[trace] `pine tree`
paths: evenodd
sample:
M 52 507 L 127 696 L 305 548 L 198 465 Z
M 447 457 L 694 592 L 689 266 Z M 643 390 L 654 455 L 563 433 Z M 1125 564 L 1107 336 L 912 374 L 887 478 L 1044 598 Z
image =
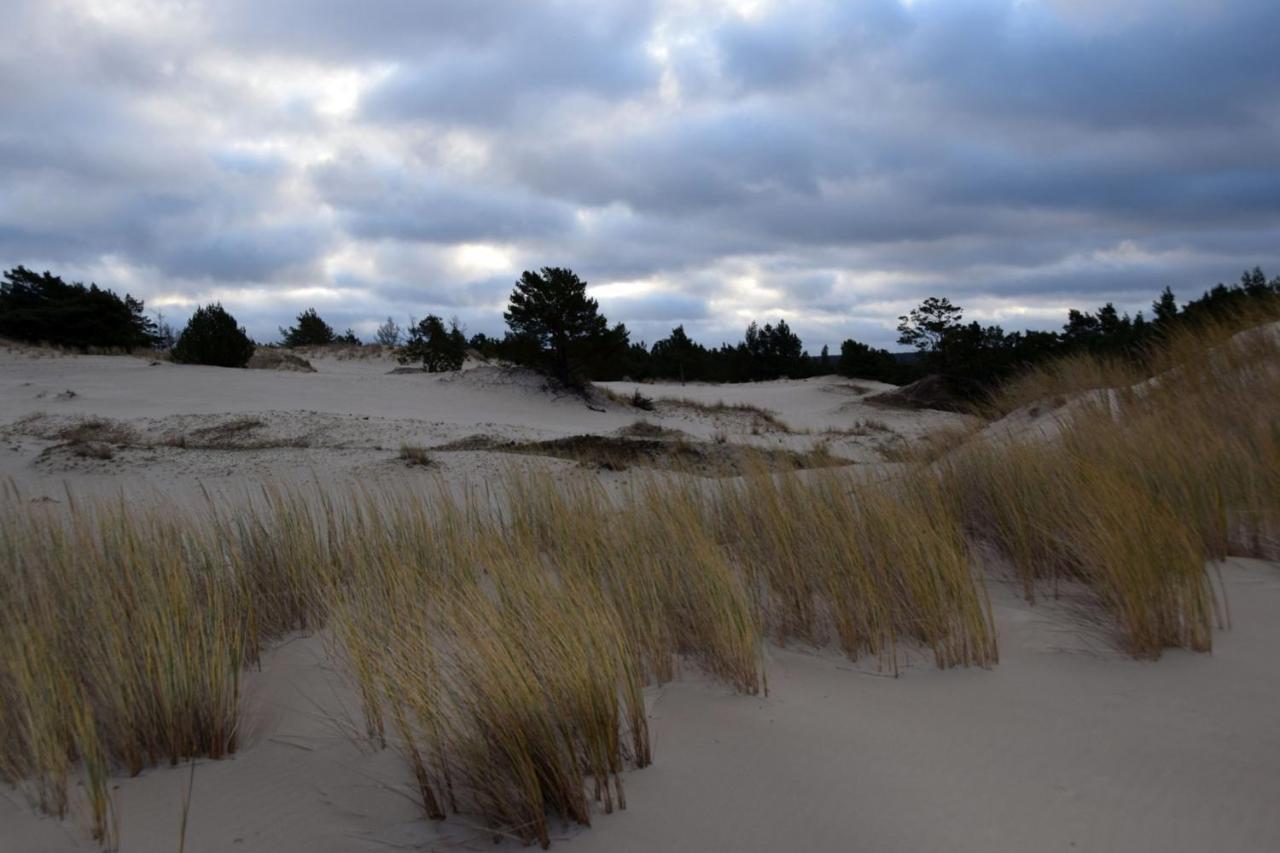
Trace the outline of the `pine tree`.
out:
M 314 308 L 310 308 L 298 315 L 295 326 L 286 329 L 282 327 L 280 331 L 285 347 L 297 347 L 333 344 L 336 338 L 333 328 L 326 323 L 318 314 Z
M 1170 287 L 1165 287 L 1159 298 L 1152 303 L 1155 324 L 1166 325 L 1177 317 L 1179 310 L 1175 296 Z
M 962 309 L 951 304 L 948 298 L 929 297 L 907 315 L 898 317 L 899 344 L 914 347 L 921 352 L 928 354 L 937 352 L 945 335 L 960 326 L 963 316 Z
M 218 302 L 196 310 L 171 351 L 171 357 L 175 362 L 226 367 L 243 367 L 254 353 L 255 346 L 242 328 L 238 326 L 235 320 Z
M 0 336 L 36 343 L 47 343 L 70 347 L 132 350 L 136 348 L 154 346 L 159 338 L 155 323 L 145 315 L 143 302 L 127 294 L 123 299 L 110 290 L 100 288 L 95 284 L 69 283 L 49 272 L 38 274 L 21 266 L 5 272 L 0 287 Z
M 599 313 L 597 301 L 586 296 L 586 283 L 568 268 L 545 267 L 539 272 L 525 271 L 512 292 L 504 318 L 514 339 L 522 344 L 509 351 L 519 359 L 531 359 L 534 364 L 565 384 L 576 385 L 582 382 L 587 363 L 603 350 L 611 350 L 626 343 L 625 327 L 617 327 L 611 332 L 604 316 Z
M 467 341 L 456 320 L 451 320 L 448 329 L 440 317 L 430 314 L 411 329 L 407 343 L 400 349 L 398 359 L 403 364 L 420 361 L 426 370 L 431 373 L 460 370 L 465 360 Z

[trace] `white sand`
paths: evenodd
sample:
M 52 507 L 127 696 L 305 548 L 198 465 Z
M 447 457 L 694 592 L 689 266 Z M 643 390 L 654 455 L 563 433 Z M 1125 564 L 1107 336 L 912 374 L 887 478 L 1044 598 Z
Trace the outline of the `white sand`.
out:
M 310 358 L 316 373 L 180 366 L 131 357 L 32 357 L 22 352 L 0 350 L 0 479 L 12 479 L 32 495 L 58 499 L 66 482 L 82 491 L 186 493 L 196 477 L 213 489 L 242 487 L 246 482 L 319 476 L 326 482 L 389 480 L 426 476 L 422 471 L 409 471 L 394 458 L 403 443 L 431 447 L 475 435 L 521 440 L 544 440 L 586 433 L 611 434 L 641 419 L 687 433 L 692 439 L 708 441 L 719 432 L 740 443 L 804 451 L 825 440 L 832 453 L 861 464 L 880 463 L 879 445 L 918 436 L 959 416 L 888 409 L 863 402 L 861 398 L 889 386 L 859 381 L 860 392 L 836 377 L 730 386 L 605 384 L 625 397 L 638 387 L 648 397 L 748 403 L 775 411 L 794 432 L 754 431 L 750 416 L 712 415 L 661 404 L 655 413 L 601 400 L 597 406 L 571 395 L 546 392 L 537 377 L 484 366 L 454 374 L 389 375 L 397 365 L 391 358 L 356 359 Z M 79 459 L 55 450 L 55 431 L 86 417 L 104 417 L 118 421 L 148 440 L 207 427 L 241 416 L 261 418 L 266 424 L 255 436 L 305 440 L 307 447 L 250 451 L 192 451 L 166 447 L 118 448 L 112 460 Z M 509 455 L 461 453 L 437 454 L 444 475 L 451 479 L 484 477 L 511 461 Z M 870 419 L 886 426 L 860 435 L 822 435 L 826 429 L 846 430 Z
M 1234 625 L 1216 636 L 1213 655 L 1171 652 L 1155 663 L 1130 661 L 1050 602 L 1032 608 L 998 584 L 992 588 L 1002 658 L 998 667 L 938 672 L 924 659 L 894 680 L 833 655 L 769 649 L 769 698 L 744 697 L 688 671 L 682 681 L 649 690 L 655 763 L 626 775 L 628 810 L 598 819 L 590 830 L 565 827 L 557 846 L 568 851 L 866 850 L 871 851 L 1264 851 L 1280 849 L 1280 566 L 1234 559 L 1223 573 Z M 315 471 L 350 479 L 422 477 L 393 459 L 400 441 L 433 444 L 476 433 L 537 438 L 616 430 L 636 420 L 636 411 L 615 405 L 597 413 L 575 398 L 554 399 L 527 382 L 480 369 L 457 377 L 387 376 L 388 362 L 314 359 L 315 375 L 158 365 L 134 358 L 33 358 L 0 353 L 0 471 L 28 495 L 58 497 L 65 483 L 76 492 L 155 489 L 179 495 L 193 476 L 229 487 Z M 196 763 L 186 851 L 384 851 L 390 849 L 492 849 L 489 834 L 453 817 L 442 828 L 421 819 L 405 769 L 393 751 L 372 752 L 357 741 L 357 706 L 316 636 L 293 639 L 267 655 L 262 671 L 247 675 L 247 729 L 242 747 L 231 760 Z M 732 440 L 802 447 L 822 438 L 815 432 L 872 417 L 909 436 L 954 420 L 951 416 L 872 408 L 841 379 L 737 386 L 640 386 L 644 394 L 764 405 L 807 434 L 752 435 L 749 424 L 674 409 L 645 417 L 701 437 L 731 430 Z M 83 415 L 120 419 L 146 435 L 223 421 L 230 414 L 261 414 L 271 436 L 309 431 L 311 447 L 257 451 L 121 450 L 109 461 L 39 458 L 55 442 L 39 433 Z M 124 851 L 175 851 L 190 768 L 184 765 L 117 779 Z M 13 790 L 0 788 L 0 852 L 92 850 L 82 818 L 59 821 L 35 814 Z M 449 476 L 483 477 L 501 463 L 488 453 L 440 453 Z M 839 445 L 850 458 L 876 459 L 877 432 Z
M 628 810 L 598 818 L 592 829 L 563 828 L 561 849 L 572 851 L 837 851 L 1270 851 L 1280 846 L 1280 728 L 1275 724 L 1280 692 L 1274 653 L 1280 640 L 1280 570 L 1273 564 L 1233 559 L 1223 574 L 1235 625 L 1217 636 L 1213 655 L 1172 652 L 1156 663 L 1135 662 L 1108 650 L 1048 605 L 1031 609 L 1007 592 L 995 590 L 1002 662 L 991 670 L 936 671 L 925 661 L 893 680 L 833 656 L 769 649 L 769 698 L 743 697 L 695 675 L 650 691 L 654 765 L 626 775 Z M 190 851 L 351 851 L 438 848 L 444 837 L 476 840 L 488 850 L 488 835 L 452 818 L 441 827 L 419 819 L 406 773 L 393 751 L 363 752 L 347 736 L 356 705 L 330 666 L 316 637 L 281 646 L 248 681 L 251 708 L 249 741 L 231 760 L 197 763 L 186 847 Z M 125 851 L 174 850 L 189 772 L 186 766 L 119 780 Z M 10 795 L 0 801 L 0 851 L 92 850 L 78 825 L 34 815 Z

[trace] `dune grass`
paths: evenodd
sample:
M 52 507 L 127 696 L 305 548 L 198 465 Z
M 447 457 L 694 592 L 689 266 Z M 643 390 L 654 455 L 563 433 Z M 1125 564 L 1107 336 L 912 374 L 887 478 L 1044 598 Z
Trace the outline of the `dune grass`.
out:
M 110 776 L 197 756 L 223 757 L 238 746 L 240 673 L 272 639 L 297 629 L 324 629 L 363 698 L 369 736 L 402 751 L 418 782 L 424 814 L 435 819 L 460 809 L 525 842 L 547 843 L 549 815 L 587 824 L 595 802 L 606 811 L 625 805 L 621 771 L 651 761 L 642 687 L 671 679 L 688 664 L 744 693 L 765 692 L 764 638 L 817 640 L 823 619 L 837 626 L 846 652 L 876 651 L 891 666 L 895 648 L 916 643 L 932 648 L 940 666 L 994 661 L 994 642 L 981 590 L 969 566 L 966 547 L 936 488 L 916 484 L 903 496 L 850 485 L 839 473 L 808 483 L 795 473 L 776 481 L 762 470 L 733 489 L 670 475 L 637 477 L 623 494 L 609 494 L 590 474 L 553 478 L 516 469 L 486 490 L 455 494 L 442 484 L 402 491 L 360 490 L 347 494 L 266 490 L 240 503 L 190 511 L 75 502 L 68 509 L 25 503 L 10 492 L 0 522 L 0 607 L 7 616 L 0 634 L 0 770 L 53 814 L 67 813 L 77 778 L 84 783 L 94 834 L 109 845 L 113 833 Z M 815 535 L 804 536 L 805 515 L 827 512 Z M 797 631 L 798 613 L 820 613 Z
M 1233 554 L 1274 558 L 1280 555 L 1280 338 L 1274 325 L 1238 332 L 1258 318 L 1236 318 L 1173 334 L 1147 355 L 1145 370 L 1076 358 L 1045 366 L 1024 377 L 993 403 L 995 411 L 1026 411 L 1027 387 L 1060 402 L 1042 413 L 1051 427 L 1019 435 L 974 437 L 936 463 L 954 505 L 969 529 L 1007 557 L 1029 599 L 1066 581 L 1083 585 L 1114 627 L 1120 644 L 1135 656 L 1155 658 L 1168 647 L 1210 650 L 1214 627 L 1226 623 L 1226 613 L 1205 563 Z M 1122 375 L 1126 384 L 1105 390 L 1089 386 Z
M 133 773 L 160 761 L 175 762 L 194 755 L 224 756 L 236 748 L 240 670 L 250 650 L 249 621 L 252 608 L 223 561 L 209 528 L 136 513 L 119 504 L 75 507 L 69 517 L 55 517 L 44 509 L 6 500 L 0 528 L 0 604 L 6 617 L 0 621 L 0 770 L 8 780 L 24 780 L 39 806 L 61 816 L 68 808 L 68 780 L 78 764 L 87 787 L 93 836 L 110 845 L 114 832 L 106 777 L 117 768 Z
M 296 630 L 323 630 L 362 698 L 369 738 L 400 751 L 416 780 L 424 815 L 436 820 L 458 811 L 481 817 L 498 833 L 546 846 L 553 818 L 587 824 L 596 811 L 625 807 L 622 771 L 653 760 L 642 690 L 692 667 L 746 694 L 767 692 L 764 642 L 835 645 L 851 658 L 869 656 L 895 671 L 906 649 L 924 649 L 940 667 L 994 664 L 996 639 L 977 553 L 1002 554 L 1028 598 L 1078 588 L 1133 655 L 1156 658 L 1167 647 L 1208 649 L 1225 612 L 1205 562 L 1232 553 L 1275 557 L 1280 535 L 1280 338 L 1262 331 L 1234 337 L 1226 324 L 1170 339 L 1125 386 L 1105 393 L 1086 387 L 1094 368 L 1052 365 L 1025 382 L 1054 397 L 1054 429 L 1015 436 L 987 430 L 945 440 L 876 481 L 835 469 L 774 473 L 761 466 L 737 480 L 712 480 L 665 472 L 638 473 L 608 490 L 590 473 L 550 475 L 516 467 L 479 490 L 426 479 L 408 488 L 263 490 L 236 504 L 148 509 L 118 501 L 30 504 L 10 487 L 0 498 L 0 772 L 53 814 L 86 808 L 92 833 L 108 847 L 119 834 L 110 780 L 154 764 L 229 753 L 238 747 L 241 672 L 275 638 Z M 1019 386 L 995 407 L 1022 408 Z
M 712 418 L 723 417 L 740 418 L 750 422 L 753 432 L 778 432 L 790 434 L 795 432 L 789 425 L 782 421 L 776 412 L 761 406 L 745 403 L 727 403 L 722 400 L 710 403 L 684 397 L 662 397 L 656 401 L 658 405 L 669 409 L 692 411 Z
M 399 459 L 409 466 L 430 467 L 436 463 L 427 447 L 416 445 L 402 444 L 398 456 Z
M 718 430 L 711 441 L 699 441 L 680 431 L 669 430 L 644 422 L 637 422 L 612 435 L 589 433 L 535 441 L 521 441 L 482 435 L 473 435 L 433 448 L 438 451 L 480 450 L 517 455 L 542 456 L 573 461 L 586 468 L 614 472 L 638 468 L 672 471 L 685 475 L 709 477 L 732 477 L 760 468 L 781 471 L 848 465 L 851 461 L 834 455 L 826 442 L 818 441 L 808 450 L 754 446 L 728 442 L 728 434 Z
M 847 656 L 878 655 L 884 664 L 896 670 L 899 646 L 907 642 L 931 649 L 939 667 L 995 663 L 996 646 L 986 594 L 974 571 L 959 522 L 936 481 L 923 476 L 878 483 L 860 483 L 844 476 L 824 472 L 806 477 L 770 477 L 759 473 L 727 492 L 717 507 L 720 536 L 729 544 L 738 564 L 752 571 L 771 636 L 782 643 L 794 639 L 821 647 L 833 635 Z

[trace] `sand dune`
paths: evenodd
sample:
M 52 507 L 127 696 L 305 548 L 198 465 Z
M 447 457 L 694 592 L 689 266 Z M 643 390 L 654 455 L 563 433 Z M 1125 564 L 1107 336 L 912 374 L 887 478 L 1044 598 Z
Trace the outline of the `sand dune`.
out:
M 526 371 L 476 364 L 458 374 L 390 374 L 397 365 L 391 357 L 341 358 L 309 354 L 315 373 L 181 366 L 144 358 L 96 356 L 37 357 L 22 351 L 0 352 L 0 478 L 11 478 L 34 496 L 57 499 L 66 482 L 87 490 L 180 493 L 196 478 L 216 488 L 234 488 L 246 481 L 322 477 L 330 483 L 422 477 L 394 460 L 402 444 L 435 447 L 475 436 L 512 441 L 537 441 L 583 434 L 610 435 L 642 420 L 709 442 L 720 434 L 736 443 L 805 452 L 824 440 L 835 455 L 863 465 L 883 461 L 879 448 L 961 419 L 942 412 L 905 412 L 866 404 L 862 398 L 886 386 L 831 377 L 736 386 L 608 383 L 601 386 L 625 399 L 637 389 L 657 402 L 656 411 L 645 411 L 598 396 L 588 399 L 547 388 L 543 379 Z M 136 434 L 136 447 L 120 446 L 110 460 L 86 459 L 57 452 L 58 433 L 85 419 L 103 419 Z M 164 440 L 246 418 L 260 420 L 249 444 L 269 445 L 248 451 L 164 447 Z M 510 460 L 499 453 L 438 453 L 439 472 L 454 480 L 486 476 Z M 780 413 L 786 429 L 753 430 L 752 416 L 729 412 L 709 413 L 663 400 L 752 405 Z M 877 429 L 847 432 L 870 421 Z
M 1224 570 L 1225 589 L 1233 606 L 1233 623 L 1212 656 L 1174 652 L 1157 664 L 1134 661 L 1106 648 L 1059 609 L 1028 606 L 1010 592 L 996 590 L 1001 663 L 991 670 L 937 671 L 923 662 L 896 679 L 832 656 L 771 648 L 768 653 L 770 697 L 743 697 L 691 670 L 679 681 L 647 692 L 656 750 L 654 765 L 627 775 L 628 810 L 598 817 L 590 830 L 563 828 L 556 845 L 568 851 L 992 850 L 1266 851 L 1280 839 L 1280 816 L 1273 807 L 1280 748 L 1274 713 L 1280 698 L 1272 653 L 1279 639 L 1280 573 L 1273 564 L 1234 559 Z M 424 821 L 412 797 L 412 780 L 395 752 L 362 749 L 351 733 L 358 705 L 326 657 L 320 637 L 292 640 L 274 651 L 248 681 L 249 731 L 246 745 L 230 760 L 196 763 L 186 849 L 190 851 L 370 851 L 390 849 L 492 849 L 491 834 L 453 819 L 441 825 Z M 176 850 L 182 803 L 192 776 L 184 765 L 119 780 L 123 851 Z M 11 794 L 0 800 L 0 849 L 36 852 L 95 849 L 79 826 L 34 815 Z
M 1171 651 L 1159 663 L 1138 662 L 1114 650 L 1071 609 L 1049 602 L 1032 607 L 997 581 L 991 583 L 1001 662 L 993 668 L 939 671 L 923 659 L 896 678 L 822 651 L 767 648 L 769 697 L 745 697 L 688 667 L 679 680 L 646 692 L 656 762 L 626 776 L 628 810 L 596 817 L 592 829 L 562 828 L 555 842 L 568 851 L 733 850 L 1003 851 L 1038 850 L 1264 851 L 1280 848 L 1280 812 L 1274 808 L 1280 771 L 1280 685 L 1273 654 L 1280 644 L 1280 571 L 1275 564 L 1233 558 L 1221 572 L 1232 621 L 1209 655 Z M 960 415 L 878 408 L 863 399 L 887 386 L 829 378 L 732 386 L 607 384 L 620 400 L 637 390 L 657 403 L 654 412 L 547 390 L 530 374 L 483 365 L 456 375 L 390 375 L 391 360 L 309 356 L 316 373 L 182 367 L 127 357 L 38 358 L 12 350 L 0 356 L 0 474 L 31 500 L 63 500 L 65 491 L 193 498 L 198 486 L 231 491 L 291 478 L 368 482 L 432 476 L 395 458 L 401 444 L 437 447 L 477 434 L 527 442 L 583 434 L 612 435 L 642 419 L 698 440 L 806 450 L 823 441 L 852 465 L 883 466 L 882 448 L 964 420 Z M 189 797 L 186 851 L 334 851 L 492 848 L 493 833 L 462 819 L 439 825 L 423 820 L 409 773 L 394 750 L 373 751 L 357 737 L 359 705 L 327 651 L 324 633 L 295 636 L 272 650 L 246 681 L 246 727 L 241 748 L 227 760 L 153 769 L 115 782 L 123 851 L 178 850 L 183 803 Z M 59 821 L 34 813 L 11 789 L 0 796 L 0 851 L 94 850 L 81 819 Z M 435 475 L 479 482 L 511 461 L 495 451 L 438 451 Z M 85 459 L 63 451 L 66 431 L 87 420 L 105 423 L 119 440 L 110 459 Z M 732 405 L 771 409 L 786 428 L 765 428 Z M 569 460 L 537 458 L 534 463 L 552 470 L 571 467 Z

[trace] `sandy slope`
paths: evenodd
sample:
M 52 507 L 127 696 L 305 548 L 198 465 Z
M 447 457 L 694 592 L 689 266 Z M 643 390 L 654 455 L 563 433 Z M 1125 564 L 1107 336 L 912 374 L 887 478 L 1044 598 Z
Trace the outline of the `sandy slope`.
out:
M 1280 849 L 1280 668 L 1280 566 L 1233 560 L 1223 575 L 1234 626 L 1216 637 L 1213 655 L 1170 652 L 1155 664 L 1126 659 L 1050 603 L 1031 608 L 999 585 L 993 589 L 1002 660 L 993 670 L 935 671 L 927 660 L 893 680 L 829 655 L 769 649 L 769 698 L 743 698 L 689 671 L 683 681 L 649 690 L 656 763 L 626 776 L 629 809 L 582 831 L 564 828 L 562 849 L 573 851 L 731 850 L 1004 851 L 1043 850 L 1260 851 Z M 641 414 L 615 403 L 598 412 L 579 399 L 548 394 L 526 378 L 480 368 L 457 376 L 387 375 L 387 360 L 313 358 L 316 374 L 181 367 L 131 358 L 40 358 L 0 351 L 0 473 L 29 495 L 59 498 L 62 489 L 181 496 L 199 482 L 230 490 L 291 477 L 400 480 L 427 475 L 394 460 L 400 443 L 437 444 L 476 433 L 528 439 L 615 432 Z M 185 850 L 289 852 L 492 848 L 489 834 L 452 818 L 442 829 L 421 819 L 395 751 L 370 751 L 352 737 L 355 704 L 317 636 L 296 638 L 266 655 L 262 671 L 247 675 L 248 714 L 243 748 L 228 761 L 197 763 Z M 874 408 L 860 399 L 878 386 L 818 379 L 736 386 L 640 386 L 645 395 L 764 406 L 777 411 L 793 431 L 756 433 L 750 420 L 664 405 L 645 418 L 700 438 L 727 432 L 731 441 L 799 447 L 830 439 L 834 450 L 870 466 L 878 444 L 956 421 L 954 416 Z M 58 426 L 89 416 L 116 419 L 144 437 L 196 430 L 245 414 L 263 418 L 263 437 L 307 437 L 307 446 L 247 451 L 142 447 L 121 449 L 111 461 L 80 460 L 47 453 Z M 190 769 L 183 765 L 118 780 L 124 851 L 175 851 Z M 0 852 L 91 850 L 83 824 L 35 815 L 12 790 L 0 788 Z M 483 478 L 507 462 L 498 453 L 438 453 L 447 477 Z M 847 428 L 868 418 L 885 422 L 891 432 L 829 438 L 822 430 Z M 616 383 L 611 390 L 628 396 L 636 385 Z
M 835 657 L 774 648 L 769 650 L 769 698 L 743 697 L 693 674 L 649 693 L 655 763 L 626 775 L 628 810 L 598 818 L 591 830 L 564 829 L 557 844 L 566 851 L 1070 851 L 1266 851 L 1280 848 L 1280 811 L 1275 808 L 1280 766 L 1280 684 L 1273 654 L 1280 645 L 1280 570 L 1273 564 L 1235 559 L 1224 571 L 1235 626 L 1217 637 L 1213 656 L 1171 652 L 1154 665 L 1121 657 L 1050 605 L 1031 609 L 1006 590 L 994 589 L 1002 661 L 992 670 L 936 671 L 925 661 L 894 680 Z M 396 849 L 493 849 L 487 834 L 453 818 L 441 827 L 422 821 L 407 794 L 410 782 L 393 751 L 362 751 L 349 737 L 355 704 L 314 636 L 282 645 L 249 680 L 250 728 L 247 745 L 231 760 L 197 764 L 189 821 L 187 851 L 356 851 Z M 190 778 L 187 766 L 120 780 L 124 851 L 176 850 L 182 801 Z M 75 824 L 36 816 L 15 801 L 0 799 L 0 851 L 92 850 Z
M 993 670 L 939 672 L 923 666 L 896 680 L 855 673 L 845 662 L 792 651 L 771 652 L 769 700 L 746 700 L 706 684 L 668 687 L 655 709 L 659 761 L 630 778 L 629 810 L 566 848 L 578 851 L 704 850 L 1029 851 L 1263 851 L 1280 849 L 1280 812 L 1275 807 L 1280 768 L 1280 731 L 1274 723 L 1280 687 L 1273 653 L 1280 635 L 1274 616 L 1280 606 L 1280 571 L 1272 564 L 1235 560 L 1225 575 L 1237 625 L 1217 638 L 1213 656 L 1170 652 L 1157 664 L 1137 662 L 1089 645 L 1053 614 L 998 594 L 997 622 L 1003 659 Z
M 897 411 L 866 404 L 861 398 L 887 386 L 849 382 L 835 377 L 731 386 L 606 384 L 615 393 L 629 396 L 636 387 L 659 402 L 655 413 L 600 399 L 590 403 L 572 395 L 547 391 L 537 377 L 487 365 L 455 374 L 389 374 L 397 365 L 391 358 L 310 358 L 316 373 L 183 366 L 131 357 L 34 357 L 22 351 L 0 351 L 0 478 L 11 478 L 32 495 L 56 498 L 68 482 L 83 490 L 184 493 L 197 478 L 212 488 L 234 489 L 248 481 L 320 477 L 326 482 L 363 481 L 425 476 L 395 461 L 401 444 L 432 447 L 476 435 L 519 440 L 545 440 L 586 433 L 611 434 L 643 419 L 706 441 L 721 432 L 737 443 L 804 451 L 825 440 L 833 453 L 858 463 L 880 462 L 879 446 L 956 419 L 956 415 Z M 119 448 L 111 460 L 80 459 L 54 449 L 57 431 L 84 418 L 108 418 L 137 433 L 143 445 L 245 416 L 261 419 L 265 425 L 254 436 L 307 445 L 250 451 L 184 450 L 161 446 Z M 687 398 L 707 402 L 748 403 L 778 412 L 790 430 L 757 430 L 749 416 L 706 413 L 663 403 L 662 398 Z M 440 453 L 440 470 L 449 478 L 484 478 L 511 460 L 493 453 Z M 847 430 L 869 420 L 880 423 L 865 435 L 823 434 L 824 429 Z

